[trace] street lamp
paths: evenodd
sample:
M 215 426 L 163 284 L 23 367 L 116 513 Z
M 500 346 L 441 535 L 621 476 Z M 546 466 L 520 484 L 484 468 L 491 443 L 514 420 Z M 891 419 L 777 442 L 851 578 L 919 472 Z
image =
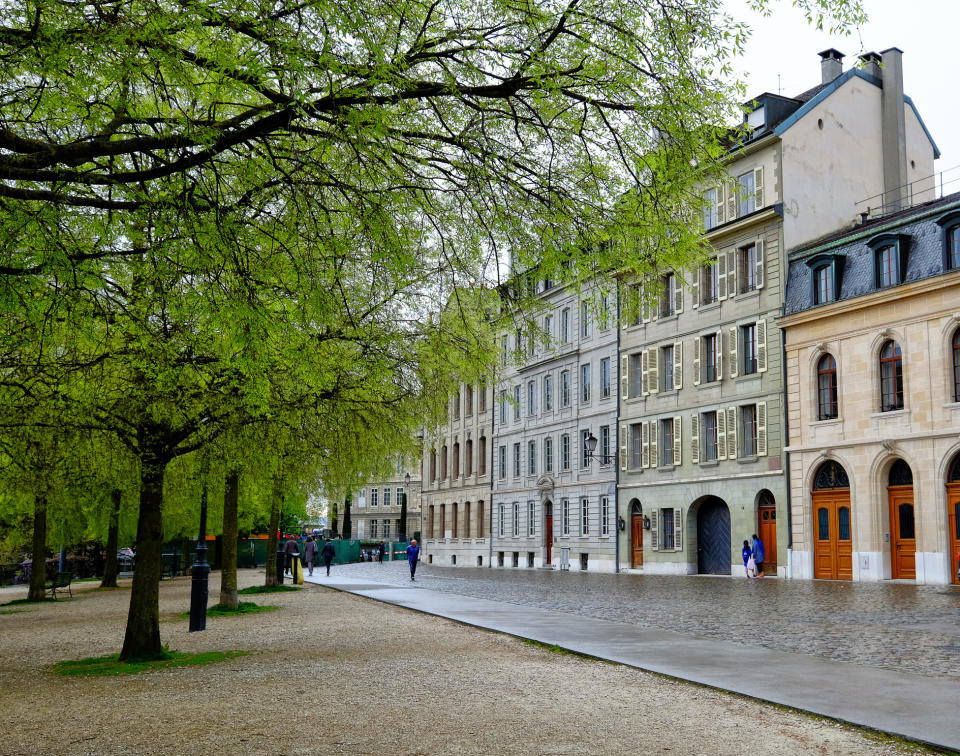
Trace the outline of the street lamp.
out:
M 587 459 L 591 460 L 595 458 L 599 460 L 600 464 L 609 464 L 614 460 L 615 455 L 594 454 L 598 443 L 597 438 L 593 435 L 591 430 L 586 440 L 587 452 Z

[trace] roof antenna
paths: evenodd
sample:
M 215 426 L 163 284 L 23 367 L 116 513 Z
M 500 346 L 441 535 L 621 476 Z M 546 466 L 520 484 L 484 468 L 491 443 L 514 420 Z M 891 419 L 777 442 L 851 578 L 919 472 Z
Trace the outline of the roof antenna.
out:
M 781 76 L 778 72 L 778 95 L 782 95 Z

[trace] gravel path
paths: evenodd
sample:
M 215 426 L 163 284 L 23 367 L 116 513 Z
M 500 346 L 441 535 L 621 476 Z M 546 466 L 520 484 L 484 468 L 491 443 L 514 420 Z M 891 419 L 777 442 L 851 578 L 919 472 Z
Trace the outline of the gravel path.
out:
M 208 620 L 207 632 L 190 634 L 180 613 L 189 606 L 190 580 L 182 577 L 161 583 L 161 633 L 170 647 L 181 651 L 246 650 L 252 654 L 212 665 L 109 678 L 63 678 L 47 670 L 54 661 L 110 654 L 120 649 L 129 595 L 129 580 L 116 591 L 96 591 L 96 582 L 74 586 L 75 599 L 25 608 L 0 606 L 0 696 L 0 754 L 247 754 L 351 753 L 365 754 L 502 753 L 506 754 L 705 753 L 715 754 L 774 753 L 875 754 L 917 753 L 908 747 L 828 721 L 619 666 L 556 653 L 514 639 L 311 585 L 299 592 L 252 597 L 258 602 L 281 606 L 278 612 Z M 263 582 L 262 571 L 242 570 L 239 576 L 240 587 Z M 23 588 L 0 590 L 0 603 L 25 596 Z M 218 594 L 218 574 L 211 575 L 211 597 Z

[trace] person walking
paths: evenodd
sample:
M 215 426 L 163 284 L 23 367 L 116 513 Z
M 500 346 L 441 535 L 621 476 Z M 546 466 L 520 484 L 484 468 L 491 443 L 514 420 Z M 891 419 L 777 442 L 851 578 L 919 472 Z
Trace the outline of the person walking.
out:
M 335 549 L 330 539 L 327 538 L 321 554 L 322 560 L 326 568 L 326 575 L 329 576 L 331 564 L 335 556 Z
M 312 576 L 314 564 L 317 560 L 318 550 L 317 545 L 312 536 L 308 535 L 304 547 L 304 556 L 308 569 L 308 575 Z
M 742 557 L 744 564 L 747 578 L 751 578 L 755 577 L 755 559 L 754 561 L 752 546 L 748 540 L 743 540 Z
M 416 539 L 413 539 L 407 548 L 406 553 L 409 564 L 411 577 L 411 581 L 415 581 L 415 574 L 417 563 L 419 559 L 419 548 Z
M 285 574 L 292 574 L 292 564 L 294 556 L 299 556 L 299 546 L 296 540 L 293 536 L 290 536 L 286 542 L 284 547 L 285 561 Z
M 385 543 L 382 541 L 380 541 L 378 547 L 378 561 L 381 565 L 383 563 L 385 552 Z
M 758 538 L 757 534 L 753 534 L 752 539 L 752 552 L 755 564 L 755 577 L 764 577 L 763 569 L 763 565 L 765 557 L 765 552 L 763 542 Z

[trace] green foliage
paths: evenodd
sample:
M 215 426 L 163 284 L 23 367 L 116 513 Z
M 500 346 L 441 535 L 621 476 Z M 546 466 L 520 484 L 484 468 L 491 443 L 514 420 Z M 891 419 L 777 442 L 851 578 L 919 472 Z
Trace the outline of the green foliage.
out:
M 295 592 L 303 589 L 298 586 L 293 586 L 284 584 L 272 586 L 257 585 L 238 590 L 238 594 L 247 595 L 286 592 Z
M 275 611 L 279 609 L 277 606 L 261 605 L 251 602 L 239 602 L 238 606 L 235 608 L 218 604 L 208 607 L 207 612 L 207 617 L 228 616 L 232 616 Z M 181 617 L 188 618 L 190 614 L 188 611 L 180 615 Z
M 206 652 L 194 654 L 164 650 L 159 659 L 132 660 L 124 662 L 119 661 L 119 654 L 61 662 L 53 665 L 53 671 L 65 676 L 116 676 L 179 667 L 206 665 L 246 655 L 250 653 L 245 651 Z

